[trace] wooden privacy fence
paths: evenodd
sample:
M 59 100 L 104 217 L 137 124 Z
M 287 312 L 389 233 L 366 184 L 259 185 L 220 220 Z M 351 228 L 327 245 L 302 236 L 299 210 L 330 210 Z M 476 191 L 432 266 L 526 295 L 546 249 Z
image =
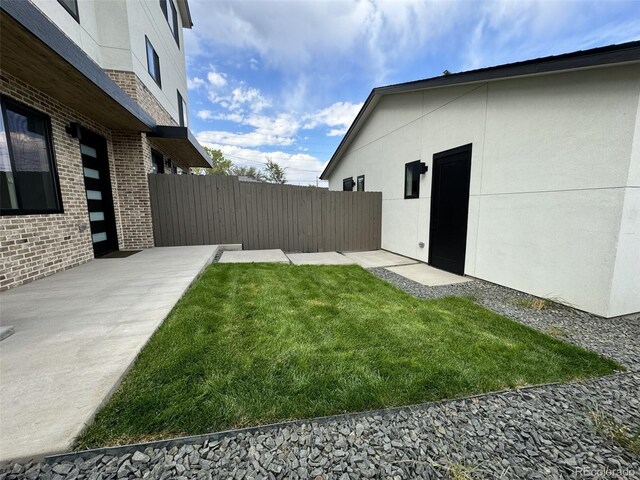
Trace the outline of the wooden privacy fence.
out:
M 265 249 L 278 248 L 288 252 L 353 251 L 379 249 L 381 241 L 381 192 L 345 192 L 306 187 L 260 183 L 240 182 L 234 176 L 149 174 L 149 183 L 155 246 L 171 246 L 242 243 L 244 249 Z

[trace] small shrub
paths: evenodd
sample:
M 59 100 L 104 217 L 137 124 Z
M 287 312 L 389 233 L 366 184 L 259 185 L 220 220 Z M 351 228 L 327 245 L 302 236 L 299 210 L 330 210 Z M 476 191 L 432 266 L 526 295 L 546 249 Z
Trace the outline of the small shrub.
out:
M 590 416 L 598 433 L 606 438 L 613 441 L 622 447 L 640 456 L 640 432 L 631 432 L 628 427 L 615 420 L 613 417 L 601 412 L 597 406 L 589 411 Z
M 544 333 L 552 337 L 557 338 L 567 338 L 568 336 L 568 331 L 563 327 L 553 325 L 544 329 Z

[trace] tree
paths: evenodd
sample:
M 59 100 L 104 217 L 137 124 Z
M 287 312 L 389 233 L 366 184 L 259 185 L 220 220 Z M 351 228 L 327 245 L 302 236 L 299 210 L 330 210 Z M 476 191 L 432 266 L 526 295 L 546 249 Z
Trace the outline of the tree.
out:
M 267 158 L 265 170 L 266 172 L 265 176 L 267 181 L 272 183 L 281 184 L 285 184 L 287 180 L 286 177 L 286 167 L 281 167 L 279 164 L 268 157 Z
M 230 170 L 232 175 L 243 176 L 252 178 L 259 181 L 265 181 L 266 179 L 265 174 L 261 171 L 254 167 L 249 167 L 233 165 Z
M 210 157 L 212 161 L 212 168 L 204 168 L 199 171 L 205 174 L 216 175 L 231 175 L 232 171 L 233 165 L 231 160 L 224 157 L 220 149 L 214 149 L 205 146 L 204 149 Z

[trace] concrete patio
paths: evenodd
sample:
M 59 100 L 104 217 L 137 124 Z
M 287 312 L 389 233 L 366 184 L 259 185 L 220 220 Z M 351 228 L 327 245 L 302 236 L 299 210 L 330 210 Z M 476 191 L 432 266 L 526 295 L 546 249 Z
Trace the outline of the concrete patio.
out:
M 126 258 L 100 259 L 0 294 L 1 324 L 14 326 L 15 333 L 1 342 L 0 349 L 0 461 L 36 457 L 69 450 L 73 440 L 112 392 L 143 346 L 196 277 L 215 257 L 218 246 L 190 246 L 147 249 Z

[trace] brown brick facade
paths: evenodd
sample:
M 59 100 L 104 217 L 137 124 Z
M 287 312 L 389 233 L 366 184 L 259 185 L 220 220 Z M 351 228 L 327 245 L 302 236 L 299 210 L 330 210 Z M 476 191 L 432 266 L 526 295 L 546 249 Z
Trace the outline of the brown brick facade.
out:
M 0 290 L 4 290 L 89 261 L 94 257 L 90 230 L 80 228 L 89 224 L 88 213 L 79 141 L 66 133 L 65 127 L 73 121 L 106 138 L 119 248 L 124 250 L 153 247 L 153 238 L 147 176 L 151 171 L 151 149 L 144 133 L 111 131 L 15 78 L 4 74 L 0 77 L 0 92 L 49 116 L 51 120 L 54 153 L 64 212 L 55 214 L 21 215 L 4 215 L 0 217 Z M 135 93 L 134 97 L 161 124 L 176 124 L 134 74 L 122 74 L 117 82 L 128 93 Z M 168 160 L 165 155 L 165 172 L 169 173 Z
M 0 78 L 0 91 L 5 95 L 30 106 L 50 116 L 55 158 L 61 193 L 64 213 L 40 215 L 3 215 L 0 219 L 0 291 L 85 262 L 93 258 L 91 235 L 88 230 L 80 231 L 80 225 L 88 223 L 87 205 L 78 140 L 70 137 L 64 129 L 71 121 L 76 121 L 107 138 L 109 144 L 109 132 L 90 120 L 77 114 L 64 106 L 13 77 L 3 74 Z M 112 185 L 117 188 L 117 179 L 112 176 Z
M 112 79 L 112 80 L 130 96 L 148 113 L 152 116 L 158 125 L 179 125 L 171 116 L 157 100 L 135 73 L 115 70 L 104 70 Z

